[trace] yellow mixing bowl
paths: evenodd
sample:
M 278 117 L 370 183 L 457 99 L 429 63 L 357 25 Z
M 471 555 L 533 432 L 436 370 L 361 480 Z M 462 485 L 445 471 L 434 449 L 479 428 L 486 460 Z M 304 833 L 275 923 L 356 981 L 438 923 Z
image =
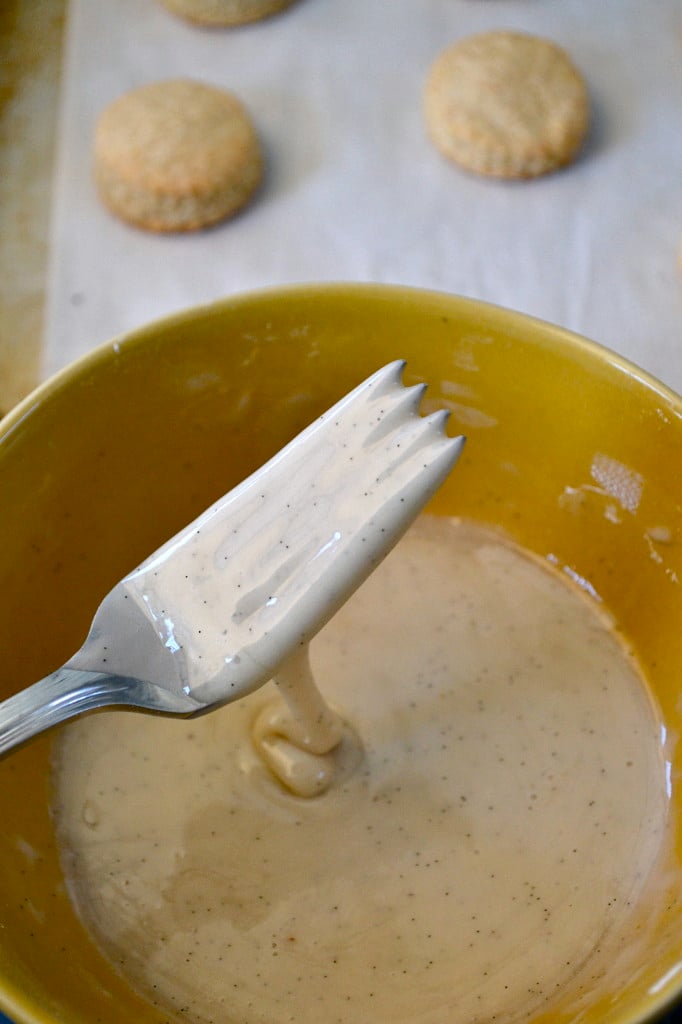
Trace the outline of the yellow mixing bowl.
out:
M 453 429 L 470 437 L 461 463 L 435 501 L 433 511 L 468 516 L 497 525 L 598 594 L 634 645 L 656 693 L 670 737 L 682 732 L 682 400 L 615 355 L 562 330 L 504 310 L 449 296 L 391 287 L 338 285 L 293 288 L 239 297 L 165 320 L 101 348 L 37 390 L 0 423 L 0 607 L 1 697 L 7 696 L 63 663 L 82 641 L 98 602 L 113 584 L 159 544 L 265 460 L 311 420 L 378 367 L 398 357 L 408 359 L 407 383 L 420 378 L 430 382 L 427 405 L 452 409 Z M 0 1007 L 21 1024 L 159 1022 L 159 1018 L 99 955 L 74 914 L 61 877 L 50 820 L 49 736 L 0 762 Z M 582 1022 L 625 1024 L 646 1019 L 682 993 L 682 852 L 678 835 L 670 860 L 670 901 L 656 921 L 650 921 L 638 970 L 617 971 L 590 994 Z M 674 824 L 680 821 L 682 758 L 678 753 L 670 767 Z M 554 1022 L 567 1019 L 560 1006 L 547 1017 Z

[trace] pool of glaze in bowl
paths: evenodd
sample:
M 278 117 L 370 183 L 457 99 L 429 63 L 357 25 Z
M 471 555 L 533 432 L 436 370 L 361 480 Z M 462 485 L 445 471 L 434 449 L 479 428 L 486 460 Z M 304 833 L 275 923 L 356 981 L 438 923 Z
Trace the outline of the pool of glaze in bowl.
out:
M 159 1009 L 186 1009 L 195 1024 L 237 1019 L 242 1024 L 297 1024 L 378 1022 L 440 1024 L 443 1019 L 510 1024 L 531 1019 L 572 997 L 575 1016 L 618 961 L 634 970 L 642 957 L 641 932 L 666 897 L 659 873 L 668 807 L 660 720 L 642 678 L 607 616 L 568 579 L 489 529 L 461 519 L 429 515 L 420 517 L 396 548 L 310 644 L 311 664 L 321 691 L 349 728 L 336 757 L 339 773 L 325 793 L 308 800 L 286 790 L 261 759 L 253 742 L 256 722 L 283 704 L 272 684 L 215 714 L 186 723 L 111 712 L 75 722 L 56 743 L 54 817 L 67 884 L 81 917 L 107 958 Z

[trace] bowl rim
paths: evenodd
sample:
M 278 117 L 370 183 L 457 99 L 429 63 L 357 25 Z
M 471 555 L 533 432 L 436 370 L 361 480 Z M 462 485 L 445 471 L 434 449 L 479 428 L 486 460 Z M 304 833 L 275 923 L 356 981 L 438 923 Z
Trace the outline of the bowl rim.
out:
M 538 317 L 497 304 L 447 291 L 403 284 L 333 281 L 276 285 L 248 290 L 187 307 L 158 317 L 97 344 L 89 351 L 72 360 L 40 382 L 0 419 L 0 441 L 18 429 L 23 420 L 66 385 L 75 381 L 125 347 L 144 344 L 145 340 L 166 328 L 189 324 L 197 318 L 204 318 L 230 310 L 237 310 L 269 301 L 281 302 L 289 298 L 301 299 L 307 297 L 317 300 L 329 297 L 368 298 L 372 301 L 392 298 L 402 303 L 426 302 L 430 304 L 445 303 L 470 312 L 479 310 L 499 328 L 531 329 L 535 334 L 535 340 L 543 338 L 557 345 L 562 350 L 573 349 L 584 353 L 590 360 L 606 365 L 632 379 L 660 397 L 678 417 L 682 419 L 682 396 L 654 375 L 631 360 L 605 345 L 564 327 Z

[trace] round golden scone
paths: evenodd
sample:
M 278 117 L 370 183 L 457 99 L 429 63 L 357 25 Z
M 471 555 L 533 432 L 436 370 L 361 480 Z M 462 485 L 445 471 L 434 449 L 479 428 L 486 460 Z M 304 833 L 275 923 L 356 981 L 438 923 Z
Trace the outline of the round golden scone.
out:
M 508 31 L 492 31 L 469 37 L 448 48 L 436 58 L 429 72 L 425 93 L 425 115 L 430 138 L 444 155 L 464 168 L 476 173 L 507 178 L 524 178 L 542 175 L 569 163 L 576 155 L 586 135 L 589 123 L 589 98 L 585 81 L 566 53 L 553 42 L 531 35 Z
M 151 231 L 191 231 L 228 218 L 246 203 L 261 181 L 263 170 L 261 148 L 249 115 L 238 99 L 226 91 L 191 80 L 178 79 L 153 83 L 127 92 L 104 109 L 97 122 L 94 141 L 94 174 L 100 197 L 109 209 L 124 220 Z
M 162 0 L 163 4 L 174 13 L 199 24 L 217 26 L 239 25 L 268 17 L 290 6 L 296 0 Z

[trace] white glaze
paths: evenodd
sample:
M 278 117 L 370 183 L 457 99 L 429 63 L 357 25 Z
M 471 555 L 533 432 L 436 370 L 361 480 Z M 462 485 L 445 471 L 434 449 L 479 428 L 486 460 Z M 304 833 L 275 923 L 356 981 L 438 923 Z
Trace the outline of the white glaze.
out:
M 478 526 L 424 517 L 311 644 L 312 666 L 322 691 L 362 738 L 360 756 L 341 763 L 337 783 L 323 796 L 304 801 L 288 794 L 264 766 L 253 745 L 255 722 L 277 696 L 272 686 L 214 714 L 185 723 L 110 712 L 69 726 L 58 756 L 56 819 L 67 879 L 83 919 L 106 955 L 151 1001 L 195 1024 L 368 1024 L 484 1024 L 522 1022 L 560 1001 L 567 1019 L 578 1019 L 588 993 L 626 985 L 646 946 L 646 924 L 666 892 L 656 867 L 666 831 L 667 801 L 660 720 L 628 653 L 595 604 L 561 576 Z
M 186 694 L 201 705 L 235 700 L 266 682 L 292 653 L 308 642 L 389 551 L 444 479 L 459 456 L 463 440 L 444 436 L 445 412 L 421 418 L 418 409 L 424 386 L 405 388 L 399 383 L 404 363 L 396 362 L 377 372 L 311 425 L 266 464 L 158 550 L 115 588 L 99 608 L 89 640 L 66 666 L 143 679 Z
M 252 731 L 254 745 L 274 775 L 294 794 L 301 797 L 313 797 L 324 793 L 334 782 L 336 775 L 336 763 L 342 752 L 337 750 L 345 736 L 346 743 L 352 743 L 341 719 L 328 707 L 317 688 L 310 665 L 308 644 L 280 667 L 274 680 L 282 698 L 265 705 L 256 718 Z

